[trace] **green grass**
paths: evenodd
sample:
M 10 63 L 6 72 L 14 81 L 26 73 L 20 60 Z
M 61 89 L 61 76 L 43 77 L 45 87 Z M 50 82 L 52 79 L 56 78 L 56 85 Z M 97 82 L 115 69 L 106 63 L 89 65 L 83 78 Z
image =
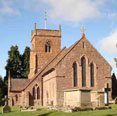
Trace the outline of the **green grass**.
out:
M 47 110 L 48 109 L 41 109 L 37 111 L 29 112 L 21 112 L 20 113 L 19 108 L 15 107 L 12 107 L 12 112 L 8 113 L 4 113 L 4 114 L 1 113 L 2 109 L 2 107 L 0 107 L 0 116 L 117 116 L 117 105 L 115 104 L 113 104 L 112 107 L 112 109 L 106 110 L 102 110 L 88 111 L 77 112 L 71 113 L 60 112 Z

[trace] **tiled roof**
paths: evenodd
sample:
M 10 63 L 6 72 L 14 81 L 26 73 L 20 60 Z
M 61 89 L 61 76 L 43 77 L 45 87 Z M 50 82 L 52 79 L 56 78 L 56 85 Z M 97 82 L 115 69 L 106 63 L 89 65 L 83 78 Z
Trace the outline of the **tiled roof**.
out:
M 28 79 L 11 79 L 11 87 L 10 91 L 20 91 L 31 81 Z

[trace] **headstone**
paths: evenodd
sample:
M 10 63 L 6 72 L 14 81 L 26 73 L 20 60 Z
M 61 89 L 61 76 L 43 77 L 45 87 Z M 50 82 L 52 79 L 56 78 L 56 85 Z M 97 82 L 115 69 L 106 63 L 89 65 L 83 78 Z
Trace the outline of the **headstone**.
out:
M 5 100 L 4 98 L 5 104 L 2 110 L 2 113 L 6 113 L 11 112 L 11 109 L 9 105 L 8 104 L 8 100 L 9 100 L 7 96 L 5 96 Z

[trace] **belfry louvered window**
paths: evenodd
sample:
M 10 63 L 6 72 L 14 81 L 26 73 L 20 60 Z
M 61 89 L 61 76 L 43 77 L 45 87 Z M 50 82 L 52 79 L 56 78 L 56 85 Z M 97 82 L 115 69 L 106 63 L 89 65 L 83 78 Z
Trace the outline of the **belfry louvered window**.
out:
M 48 52 L 46 53 L 51 52 L 51 45 L 50 41 L 47 41 L 45 45 L 45 52 Z

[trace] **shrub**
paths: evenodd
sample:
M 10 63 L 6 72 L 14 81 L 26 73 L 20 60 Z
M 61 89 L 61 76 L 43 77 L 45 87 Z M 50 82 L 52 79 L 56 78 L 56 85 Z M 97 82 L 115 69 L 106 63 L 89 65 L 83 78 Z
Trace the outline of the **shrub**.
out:
M 87 108 L 79 107 L 76 107 L 72 108 L 73 113 L 74 112 L 81 111 L 86 111 L 93 110 L 93 108 L 89 107 Z

